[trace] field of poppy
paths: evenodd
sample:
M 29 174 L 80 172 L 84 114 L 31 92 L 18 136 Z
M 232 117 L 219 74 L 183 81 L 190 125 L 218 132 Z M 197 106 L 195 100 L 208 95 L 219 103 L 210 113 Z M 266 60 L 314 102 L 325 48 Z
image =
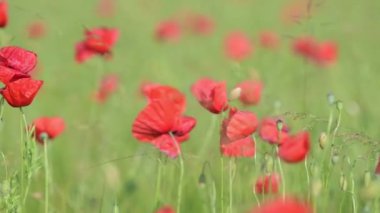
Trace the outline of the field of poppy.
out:
M 0 212 L 74 212 L 193 213 L 200 212 L 223 213 L 315 213 L 380 212 L 380 116 L 379 81 L 380 30 L 378 26 L 380 1 L 355 1 L 293 0 L 279 1 L 221 0 L 217 1 L 189 0 L 168 1 L 162 0 L 94 0 L 90 1 L 0 0 L 0 169 Z

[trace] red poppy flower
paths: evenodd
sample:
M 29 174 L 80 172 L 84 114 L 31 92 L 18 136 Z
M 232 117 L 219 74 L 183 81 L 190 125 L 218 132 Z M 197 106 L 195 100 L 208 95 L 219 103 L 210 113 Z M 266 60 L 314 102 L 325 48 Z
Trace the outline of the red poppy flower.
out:
M 251 211 L 251 213 L 311 213 L 313 212 L 311 207 L 306 203 L 301 202 L 293 198 L 284 198 L 286 199 L 280 198 L 278 198 L 274 200 L 270 200 L 264 203 L 259 207 L 258 207 Z
M 248 105 L 257 105 L 259 102 L 261 98 L 262 89 L 263 87 L 263 83 L 259 81 L 255 80 L 245 80 L 237 85 L 236 87 L 238 87 L 241 89 L 241 93 L 240 94 L 239 99 L 243 104 Z
M 312 58 L 317 65 L 324 67 L 328 66 L 332 64 L 337 60 L 338 52 L 338 48 L 336 44 L 336 43 L 328 41 L 327 42 L 323 42 L 315 45 L 312 56 Z
M 0 28 L 2 28 L 6 27 L 6 26 L 8 22 L 8 4 L 6 0 L 1 0 L 0 3 Z
M 152 89 L 158 86 L 162 86 L 160 84 L 151 82 L 149 81 L 143 81 L 142 83 L 141 81 L 140 88 L 140 94 L 142 94 L 142 95 L 147 97 Z
M 250 40 L 244 33 L 240 32 L 233 32 L 228 35 L 227 36 L 224 42 L 224 46 L 226 55 L 231 59 L 236 60 L 243 60 L 247 58 L 252 54 L 253 50 L 253 46 Z
M 226 90 L 226 86 L 225 82 L 217 82 L 213 80 L 207 78 L 203 78 L 194 83 L 191 87 L 191 91 L 192 93 L 201 105 L 209 111 L 213 113 L 218 114 L 228 109 L 228 100 Z
M 295 53 L 308 59 L 312 57 L 314 53 L 315 49 L 315 47 L 317 43 L 314 38 L 307 36 L 303 37 L 296 38 L 293 42 L 293 50 Z
M 112 54 L 111 50 L 117 41 L 119 37 L 119 30 L 112 28 L 101 27 L 103 28 L 95 28 L 90 30 L 86 30 L 85 33 L 86 38 L 82 41 L 76 44 L 76 59 L 78 63 L 82 63 L 89 59 L 95 55 L 99 55 L 107 57 Z
M 29 78 L 30 76 L 28 75 L 8 67 L 0 65 L 0 81 L 5 85 L 12 81 L 14 81 L 18 79 L 25 78 Z
M 115 74 L 109 74 L 105 76 L 104 76 L 101 81 L 100 86 L 98 90 L 95 94 L 95 99 L 100 103 L 104 103 L 109 97 L 109 96 L 117 90 L 119 83 L 119 79 L 117 75 Z
M 230 157 L 250 157 L 254 156 L 255 152 L 255 142 L 251 136 L 256 130 L 257 126 L 257 119 L 254 113 L 244 111 L 240 111 L 235 108 L 232 108 L 229 113 L 229 117 L 223 120 L 221 130 L 220 143 L 221 151 L 222 155 Z
M 155 35 L 156 39 L 160 41 L 171 42 L 176 42 L 180 39 L 181 35 L 181 29 L 180 25 L 177 21 L 173 20 L 167 20 L 158 24 L 158 25 L 155 31 Z
M 179 143 L 183 142 L 189 138 L 189 133 L 196 124 L 196 120 L 194 118 L 182 115 L 182 111 L 177 107 L 173 103 L 170 99 L 163 98 L 161 99 L 157 99 L 149 103 L 138 115 L 133 124 L 132 133 L 135 138 L 143 142 L 148 142 L 152 144 L 162 152 L 173 158 L 177 157 L 182 152 L 179 148 Z M 174 138 L 172 138 L 170 134 L 172 134 Z
M 287 125 L 283 123 L 283 125 L 281 133 L 281 140 L 279 143 L 279 133 L 277 125 L 277 120 L 273 118 L 266 118 L 262 120 L 260 127 L 259 134 L 261 138 L 265 141 L 269 142 L 271 144 L 281 144 L 285 141 L 283 140 L 288 137 L 288 133 L 289 129 Z
M 99 0 L 97 7 L 97 14 L 102 17 L 111 17 L 115 14 L 116 6 L 116 1 L 114 0 Z
M 261 46 L 265 48 L 274 49 L 278 47 L 279 45 L 280 40 L 278 35 L 274 32 L 269 31 L 265 31 L 260 33 L 260 42 Z
M 214 28 L 214 23 L 211 19 L 211 18 L 204 15 L 196 14 L 190 14 L 187 18 L 187 23 L 186 23 L 191 32 L 195 34 L 202 35 L 206 35 L 211 34 Z
M 40 21 L 37 21 L 30 24 L 27 29 L 29 39 L 30 38 L 35 39 L 39 39 L 45 36 L 46 34 L 46 24 L 44 22 Z
M 375 173 L 376 175 L 380 175 L 380 157 L 379 157 L 377 165 L 375 169 Z
M 34 99 L 35 96 L 39 90 L 43 83 L 43 81 L 38 80 L 34 80 L 30 78 L 22 78 L 17 80 L 9 82 L 4 88 L 0 90 L 0 94 L 2 94 L 4 98 L 7 102 L 10 105 L 14 107 L 22 107 L 30 105 Z
M 172 207 L 167 205 L 168 206 L 164 206 L 157 210 L 156 213 L 175 213 L 175 211 Z
M 165 85 L 156 85 L 158 86 L 153 86 L 146 90 L 145 96 L 148 98 L 148 102 L 152 102 L 156 100 L 167 99 L 172 103 L 173 107 L 177 109 L 178 111 L 182 113 L 185 111 L 186 107 L 186 100 L 185 95 L 180 92 L 180 91 L 173 87 Z
M 35 137 L 37 141 L 41 144 L 43 144 L 43 133 L 44 135 L 45 133 L 49 140 L 52 140 L 58 136 L 64 131 L 65 127 L 65 121 L 60 117 L 41 117 L 33 121 L 33 125 L 35 129 Z
M 258 178 L 255 184 L 255 189 L 254 189 L 257 194 L 263 194 L 274 193 L 278 193 L 281 180 L 280 176 L 276 173 L 272 173 L 274 174 L 269 174 Z
M 286 137 L 281 145 L 280 145 L 278 154 L 281 159 L 286 162 L 291 163 L 297 163 L 303 161 L 306 157 L 309 152 L 310 148 L 310 144 L 309 133 L 307 132 L 301 132 L 293 136 Z
M 4 47 L 0 49 L 0 64 L 1 66 L 5 66 L 13 69 L 19 72 L 26 74 L 30 73 L 35 67 L 37 63 L 37 56 L 34 52 L 26 50 L 22 48 L 15 46 L 7 46 L 9 47 Z

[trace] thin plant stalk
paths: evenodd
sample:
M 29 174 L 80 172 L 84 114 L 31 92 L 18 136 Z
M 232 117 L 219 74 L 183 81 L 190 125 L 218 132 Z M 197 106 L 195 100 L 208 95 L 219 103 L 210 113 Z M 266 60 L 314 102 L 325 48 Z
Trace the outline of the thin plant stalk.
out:
M 201 151 L 200 156 L 204 156 L 205 152 L 208 151 L 208 147 L 211 141 L 213 134 L 215 131 L 216 124 L 217 122 L 217 118 L 219 118 L 215 115 L 212 115 L 211 119 L 211 123 L 210 126 L 207 131 L 203 145 L 201 149 Z
M 221 213 L 224 213 L 224 159 L 222 155 L 220 159 L 221 171 L 221 185 L 220 183 L 221 187 L 221 195 L 220 193 L 221 199 L 220 201 L 221 205 Z
M 154 206 L 155 204 L 155 210 L 158 206 L 160 201 L 160 195 L 161 179 L 162 167 L 162 163 L 160 157 L 158 157 L 157 160 L 157 171 L 156 188 L 155 197 L 155 201 Z
M 180 166 L 180 174 L 178 187 L 177 198 L 177 213 L 180 213 L 181 209 L 181 203 L 182 193 L 182 189 L 184 173 L 184 162 L 182 153 L 179 153 L 178 157 Z M 179 149 L 180 151 L 180 147 L 177 141 L 172 133 L 169 133 L 178 151 Z
M 43 137 L 44 155 L 44 159 L 45 177 L 45 213 L 48 213 L 49 207 L 49 172 L 48 155 L 48 149 L 47 147 L 48 143 L 47 136 L 45 136 Z
M 310 202 L 311 197 L 310 182 L 310 178 L 308 166 L 308 162 L 307 159 L 308 159 L 306 156 L 304 163 L 304 165 L 306 173 L 307 178 L 308 194 L 308 199 Z
M 278 154 L 279 150 L 277 145 L 276 148 L 277 157 L 276 158 L 280 174 L 282 182 L 282 195 L 283 199 L 285 199 L 286 191 L 286 184 L 283 170 L 280 158 L 279 158 Z
M 233 206 L 233 185 L 234 173 L 235 165 L 234 160 L 235 159 L 231 158 L 229 160 L 229 212 L 232 213 L 233 211 L 232 212 Z

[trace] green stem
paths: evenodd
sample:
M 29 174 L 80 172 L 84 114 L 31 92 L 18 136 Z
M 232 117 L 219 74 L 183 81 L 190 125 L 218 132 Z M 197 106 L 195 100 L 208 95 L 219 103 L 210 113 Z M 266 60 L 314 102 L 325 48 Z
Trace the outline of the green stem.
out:
M 224 213 L 224 159 L 222 155 L 220 159 L 221 167 L 221 193 L 220 197 L 221 195 L 221 201 L 220 199 L 221 205 L 221 213 Z
M 232 212 L 233 206 L 233 182 L 234 176 L 233 178 L 234 174 L 233 176 L 234 170 L 233 172 L 234 168 L 234 163 L 233 158 L 230 158 L 229 161 L 229 212 L 232 213 L 233 211 Z
M 178 187 L 177 198 L 177 213 L 180 213 L 181 209 L 181 203 L 182 193 L 182 189 L 184 173 L 184 163 L 183 156 L 180 150 L 180 147 L 177 141 L 172 133 L 171 132 L 169 133 L 173 141 L 175 146 L 176 146 L 177 150 L 179 150 L 179 155 L 178 155 L 180 166 L 180 174 Z
M 212 115 L 211 119 L 211 123 L 206 134 L 204 142 L 202 147 L 201 150 L 200 156 L 204 156 L 205 153 L 209 150 L 208 147 L 211 141 L 216 125 L 217 121 L 217 117 L 216 115 Z
M 279 158 L 278 154 L 279 150 L 277 145 L 276 148 L 277 157 L 276 158 L 280 174 L 282 183 L 282 195 L 283 199 L 285 199 L 286 191 L 286 183 L 283 170 L 280 158 Z
M 47 142 L 48 142 L 46 138 L 43 139 L 44 153 L 44 159 L 45 177 L 45 213 L 48 213 L 49 205 L 49 170 L 48 159 L 48 155 Z
M 160 198 L 160 193 L 161 179 L 162 165 L 160 157 L 158 157 L 157 161 L 158 167 L 157 165 L 158 169 L 156 183 L 155 201 L 155 209 L 159 206 Z
M 307 182 L 308 190 L 307 188 L 308 194 L 308 199 L 310 202 L 311 197 L 310 182 L 310 178 L 308 166 L 308 162 L 307 159 L 308 159 L 306 156 L 304 163 L 306 174 L 307 178 Z

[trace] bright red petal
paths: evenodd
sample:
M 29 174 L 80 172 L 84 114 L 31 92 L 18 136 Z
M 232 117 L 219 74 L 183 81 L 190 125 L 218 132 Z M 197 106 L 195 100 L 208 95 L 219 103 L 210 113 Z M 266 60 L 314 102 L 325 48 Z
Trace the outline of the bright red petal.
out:
M 10 47 L 5 47 L 0 49 L 0 61 L 1 65 L 9 67 L 25 74 L 27 74 L 32 71 L 35 67 L 37 63 L 37 55 L 33 52 L 24 49 L 19 47 L 13 46 L 8 46 Z
M 309 152 L 310 147 L 309 134 L 310 133 L 305 132 L 301 132 L 294 136 L 290 136 L 284 139 L 284 142 L 280 145 L 279 152 L 279 157 L 284 161 L 290 163 L 297 163 L 303 161 L 306 157 Z
M 5 89 L 2 90 L 1 93 L 6 100 L 8 104 L 14 107 L 24 107 L 30 105 L 34 99 L 35 95 L 37 94 L 43 83 L 43 81 L 38 80 L 34 80 L 30 78 L 23 78 L 15 81 L 13 81 L 6 85 Z

